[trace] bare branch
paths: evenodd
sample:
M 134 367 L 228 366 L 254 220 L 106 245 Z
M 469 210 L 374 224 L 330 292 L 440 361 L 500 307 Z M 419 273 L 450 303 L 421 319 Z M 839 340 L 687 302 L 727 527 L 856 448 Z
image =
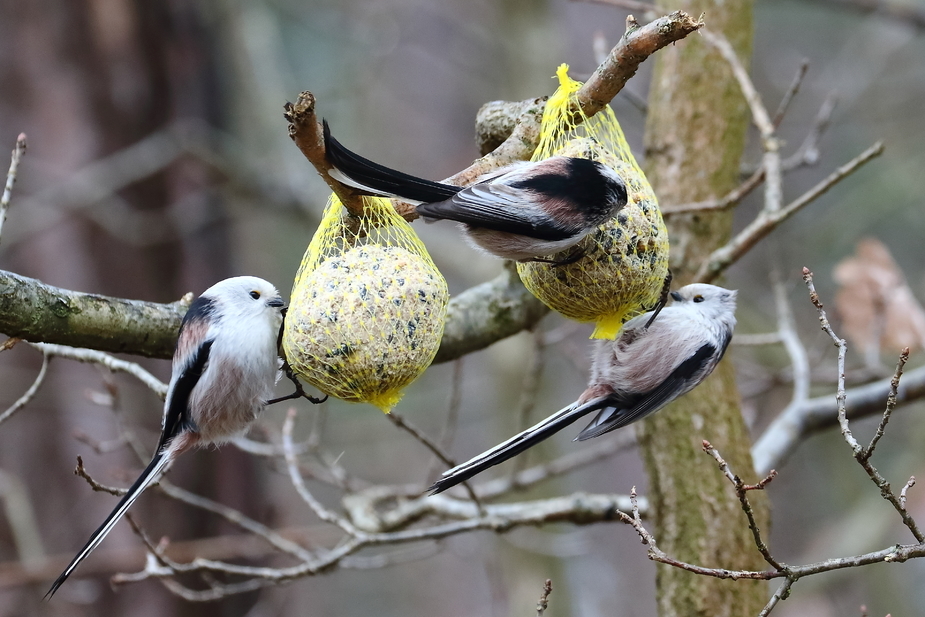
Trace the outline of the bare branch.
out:
M 552 583 L 551 579 L 546 579 L 544 585 L 542 594 L 537 603 L 537 617 L 542 617 L 548 607 L 548 598 L 552 591 Z
M 774 467 L 779 467 L 796 447 L 809 434 L 830 428 L 837 424 L 837 405 L 833 396 L 829 395 L 806 400 L 776 417 L 756 442 L 751 450 L 757 474 L 764 474 Z M 846 412 L 850 420 L 881 413 L 891 390 L 891 379 L 886 379 L 847 390 Z M 920 367 L 904 374 L 896 395 L 897 406 L 925 397 L 925 367 Z
M 837 104 L 837 95 L 833 92 L 826 97 L 821 106 L 811 129 L 797 150 L 791 155 L 782 161 L 782 170 L 789 171 L 808 165 L 815 165 L 819 159 L 819 142 L 827 129 L 831 120 L 831 116 Z
M 44 381 L 50 360 L 50 354 L 43 354 L 43 361 L 39 373 L 34 381 L 24 394 L 0 415 L 0 425 L 7 420 L 24 407 L 33 399 Z
M 702 265 L 695 278 L 698 282 L 712 282 L 727 268 L 784 221 L 829 190 L 834 185 L 883 152 L 883 142 L 878 142 L 839 168 L 809 191 L 778 211 L 763 210 L 752 222 L 726 245 L 713 252 L 708 260 Z
M 313 554 L 295 542 L 285 538 L 277 532 L 247 516 L 238 510 L 193 493 L 162 480 L 159 484 L 160 489 L 167 495 L 176 500 L 212 513 L 264 540 L 270 545 L 283 552 L 304 561 L 308 561 L 314 558 Z
M 578 92 L 577 96 L 583 112 L 590 117 L 610 102 L 636 72 L 643 61 L 658 50 L 681 39 L 701 28 L 703 24 L 682 11 L 676 11 L 667 16 L 659 18 L 641 27 L 633 20 L 628 22 L 627 31 L 603 62 Z M 543 99 L 533 99 L 529 101 L 493 104 L 491 111 L 493 122 L 480 125 L 494 134 L 491 138 L 479 136 L 481 142 L 504 140 L 502 144 L 468 168 L 446 180 L 449 184 L 468 185 L 485 173 L 516 161 L 529 159 L 538 143 L 544 104 Z M 500 119 L 505 114 L 518 119 L 514 124 Z M 509 126 L 510 134 L 503 133 Z
M 814 287 L 812 272 L 807 268 L 803 268 L 803 277 L 810 294 L 810 299 L 817 310 L 822 329 L 828 334 L 838 348 L 838 383 L 836 393 L 838 409 L 838 418 L 843 437 L 851 449 L 854 457 L 879 489 L 882 497 L 889 502 L 900 515 L 903 522 L 920 544 L 925 544 L 925 536 L 918 528 L 916 523 L 905 507 L 892 491 L 889 483 L 870 462 L 870 454 L 854 437 L 850 429 L 846 409 L 845 374 L 845 358 L 847 350 L 847 342 L 837 336 L 829 323 L 823 306 Z M 904 360 L 901 356 L 896 375 L 892 381 L 890 393 L 893 403 L 888 405 L 884 415 L 888 416 L 895 405 L 896 392 Z M 885 426 L 887 418 L 881 421 L 881 428 Z M 875 437 L 871 445 L 875 445 L 879 437 Z
M 0 331 L 11 337 L 75 347 L 169 359 L 173 353 L 181 319 L 192 299 L 191 293 L 176 303 L 164 304 L 115 298 L 72 291 L 47 285 L 37 280 L 0 270 Z M 535 325 L 550 310 L 524 288 L 513 267 L 509 266 L 495 279 L 473 287 L 453 297 L 448 307 L 446 326 L 435 363 L 453 360 Z
M 905 508 L 908 490 L 914 486 L 916 482 L 915 476 L 911 476 L 902 489 L 901 489 L 899 501 L 901 507 Z
M 661 17 L 641 27 L 630 16 L 627 20 L 627 29 L 625 34 L 595 72 L 579 90 L 577 94 L 580 107 L 585 114 L 590 117 L 605 107 L 623 88 L 626 83 L 637 71 L 640 64 L 648 57 L 663 47 L 680 40 L 692 33 L 703 28 L 703 19 L 695 19 L 682 11 L 675 11 L 665 17 Z
M 348 521 L 322 505 L 307 488 L 300 472 L 292 438 L 292 432 L 294 427 L 296 412 L 296 407 L 291 407 L 287 414 L 282 433 L 286 461 L 291 481 L 297 492 L 321 520 L 336 525 L 348 534 L 355 537 L 363 535 Z
M 801 62 L 800 66 L 791 84 L 779 104 L 778 108 L 773 117 L 772 123 L 775 128 L 779 127 L 792 101 L 798 92 L 801 86 L 809 67 L 809 61 L 805 57 Z
M 315 109 L 316 100 L 312 92 L 304 91 L 299 94 L 295 104 L 286 102 L 284 116 L 289 123 L 288 131 L 290 137 L 324 180 L 340 199 L 342 203 L 352 215 L 360 216 L 363 212 L 363 206 L 361 196 L 354 190 L 332 179 L 328 172 L 332 168 L 325 155 L 324 142 L 321 129 L 321 124 L 316 116 Z
M 2 196 L 0 196 L 0 233 L 2 233 L 2 229 L 11 200 L 12 196 L 12 192 L 17 176 L 19 164 L 27 149 L 27 141 L 25 133 L 20 133 L 11 156 L 11 161 Z
M 497 341 L 534 326 L 550 310 L 526 289 L 520 279 L 512 262 L 506 262 L 503 271 L 495 279 L 475 286 L 452 298 L 448 306 L 443 338 L 433 363 L 450 361 L 484 348 Z
M 666 218 L 672 215 L 689 212 L 696 212 L 714 210 L 724 210 L 736 206 L 748 195 L 761 184 L 765 177 L 764 167 L 759 167 L 751 176 L 725 196 L 719 199 L 675 205 L 666 205 L 661 207 L 661 211 Z
M 778 588 L 772 596 L 770 600 L 758 615 L 758 617 L 767 617 L 773 609 L 780 601 L 789 597 L 790 591 L 791 588 L 796 579 L 787 577 L 784 581 Z
M 708 441 L 704 440 L 702 449 L 716 461 L 721 471 L 733 485 L 743 511 L 746 515 L 749 527 L 753 535 L 754 542 L 765 561 L 775 569 L 781 571 L 786 571 L 788 566 L 777 561 L 771 554 L 761 535 L 752 507 L 746 493 L 751 490 L 762 490 L 778 475 L 773 469 L 770 474 L 754 485 L 747 485 L 737 475 L 733 473 L 728 464 L 714 447 Z
M 86 363 L 96 364 L 104 367 L 113 372 L 124 372 L 136 378 L 155 393 L 163 400 L 167 391 L 167 385 L 158 379 L 148 371 L 136 363 L 123 360 L 106 353 L 90 349 L 84 349 L 48 343 L 36 343 L 31 345 L 49 356 L 55 356 Z
M 457 463 L 443 452 L 441 448 L 422 431 L 406 421 L 400 416 L 393 412 L 386 413 L 386 417 L 400 428 L 410 434 L 421 443 L 446 465 L 450 468 L 456 467 Z M 462 482 L 462 484 L 472 500 L 481 508 L 481 505 L 477 496 L 468 482 Z
M 0 331 L 9 336 L 21 338 L 33 342 L 45 342 L 96 349 L 103 351 L 132 353 L 150 357 L 168 358 L 172 356 L 181 319 L 192 298 L 168 304 L 160 304 L 71 291 L 44 284 L 39 281 L 0 270 Z
M 886 407 L 876 431 L 863 455 L 863 459 L 866 461 L 873 455 L 876 445 L 883 436 L 886 426 L 897 403 L 897 393 L 905 364 L 909 357 L 910 351 L 907 346 L 902 351 L 898 360 L 897 366 L 894 374 L 890 381 L 890 391 L 886 401 Z
M 791 361 L 791 372 L 793 380 L 793 394 L 788 407 L 798 405 L 807 400 L 810 389 L 810 379 L 811 375 L 808 355 L 798 335 L 795 322 L 790 304 L 787 298 L 786 290 L 777 267 L 775 265 L 772 270 L 772 283 L 778 320 L 778 332 Z M 787 413 L 786 409 L 781 413 Z

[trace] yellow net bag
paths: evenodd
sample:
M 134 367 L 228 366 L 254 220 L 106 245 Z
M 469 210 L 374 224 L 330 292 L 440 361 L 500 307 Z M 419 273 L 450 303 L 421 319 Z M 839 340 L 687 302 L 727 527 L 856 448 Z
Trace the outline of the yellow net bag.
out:
M 592 338 L 613 339 L 627 320 L 653 307 L 658 300 L 668 271 L 668 235 L 654 192 L 631 152 L 612 109 L 608 106 L 590 118 L 578 111 L 576 120 L 569 109 L 577 109 L 575 94 L 581 85 L 567 75 L 568 66 L 563 63 L 556 72 L 561 86 L 546 104 L 542 125 L 540 143 L 533 156 L 534 161 L 560 155 L 596 160 L 614 169 L 623 179 L 627 187 L 628 203 L 612 219 L 584 238 L 575 246 L 549 258 L 555 262 L 568 262 L 570 256 L 582 255 L 572 263 L 518 262 L 518 272 L 526 287 L 547 306 L 573 320 L 597 322 Z
M 388 413 L 401 398 L 401 390 L 423 373 L 433 360 L 442 337 L 449 294 L 446 282 L 410 225 L 396 213 L 387 199 L 364 197 L 365 212 L 362 217 L 347 217 L 339 199 L 332 195 L 319 226 L 304 256 L 296 277 L 285 322 L 282 345 L 289 363 L 296 373 L 325 394 L 348 401 L 372 403 Z

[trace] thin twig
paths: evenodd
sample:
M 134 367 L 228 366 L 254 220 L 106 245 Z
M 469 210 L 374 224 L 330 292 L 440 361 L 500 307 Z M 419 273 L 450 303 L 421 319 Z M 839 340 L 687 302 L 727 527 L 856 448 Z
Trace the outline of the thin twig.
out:
M 791 103 L 798 92 L 801 86 L 809 67 L 809 60 L 805 58 L 801 62 L 798 71 L 785 94 L 782 98 L 772 120 L 772 124 L 776 129 L 780 125 Z
M 397 426 L 411 435 L 420 442 L 428 449 L 439 459 L 450 468 L 456 467 L 457 463 L 443 452 L 441 448 L 422 431 L 405 420 L 393 411 L 385 416 Z M 461 484 L 474 502 L 481 508 L 481 504 L 477 495 L 468 482 L 462 482 Z
M 802 143 L 794 153 L 782 161 L 782 170 L 789 171 L 808 165 L 815 165 L 819 159 L 819 142 L 829 126 L 832 114 L 837 104 L 838 98 L 835 92 L 831 92 L 824 100 L 819 110 L 812 126 Z
M 118 496 L 122 496 L 127 493 L 127 489 L 120 488 L 104 485 L 96 481 L 86 470 L 81 456 L 77 455 L 77 463 L 74 474 L 84 479 L 89 484 L 93 491 L 98 492 L 103 492 Z
M 17 176 L 19 164 L 27 149 L 27 139 L 25 133 L 20 133 L 17 139 L 14 150 L 12 151 L 10 167 L 6 179 L 4 190 L 0 199 L 0 234 L 2 234 L 2 229 L 11 200 L 12 196 L 12 192 Z
M 910 355 L 910 349 L 905 347 L 900 354 L 894 374 L 891 380 L 890 391 L 886 403 L 886 407 L 876 431 L 869 444 L 862 456 L 865 461 L 871 458 L 877 444 L 882 437 L 891 415 L 897 404 L 897 394 L 904 367 Z
M 451 447 L 458 422 L 459 412 L 462 402 L 462 383 L 464 362 L 462 357 L 453 362 L 447 413 L 437 443 L 442 451 L 447 451 Z M 428 486 L 432 483 L 439 471 L 440 460 L 434 460 L 425 476 Z
M 107 353 L 90 349 L 72 347 L 48 343 L 31 343 L 32 346 L 48 355 L 99 365 L 114 372 L 124 372 L 136 378 L 163 400 L 167 391 L 167 385 L 158 379 L 152 374 L 138 364 L 117 358 Z
M 706 42 L 713 46 L 723 57 L 729 65 L 749 106 L 753 121 L 764 139 L 770 138 L 774 133 L 774 125 L 757 91 L 748 74 L 728 40 L 721 33 L 705 28 L 701 28 L 700 32 Z
M 743 511 L 746 515 L 749 528 L 752 533 L 754 541 L 759 551 L 766 562 L 779 571 L 788 571 L 788 566 L 776 560 L 771 554 L 761 535 L 751 504 L 746 493 L 751 490 L 762 490 L 777 476 L 776 471 L 772 470 L 770 474 L 756 484 L 752 485 L 745 484 L 732 470 L 716 449 L 708 441 L 703 440 L 703 450 L 716 461 L 721 471 L 733 485 Z
M 160 488 L 165 494 L 178 501 L 212 513 L 266 541 L 267 543 L 281 551 L 304 561 L 314 560 L 314 555 L 298 544 L 285 538 L 267 526 L 245 515 L 238 510 L 193 493 L 165 481 L 160 481 Z
M 771 270 L 771 276 L 778 322 L 778 333 L 791 361 L 791 372 L 793 384 L 793 392 L 788 407 L 802 404 L 809 396 L 811 375 L 808 355 L 798 335 L 794 318 L 784 285 L 776 263 Z M 781 413 L 788 413 L 786 409 Z
M 790 593 L 791 588 L 796 579 L 794 578 L 787 577 L 774 593 L 766 605 L 758 615 L 758 617 L 767 617 L 779 602 L 788 598 Z
M 548 599 L 552 591 L 552 583 L 551 579 L 546 579 L 544 583 L 542 595 L 540 597 L 537 603 L 537 617 L 543 617 L 545 611 L 548 607 Z
M 513 476 L 504 476 L 478 484 L 477 494 L 484 500 L 492 499 L 514 490 L 523 490 L 548 479 L 560 476 L 602 460 L 636 445 L 635 431 L 618 432 L 611 439 L 597 443 L 590 443 L 585 447 L 552 460 L 526 469 Z
M 526 370 L 520 390 L 520 395 L 517 407 L 516 417 L 518 418 L 517 431 L 523 430 L 530 426 L 529 418 L 531 413 L 535 409 L 543 371 L 545 367 L 545 334 L 537 327 L 532 333 L 530 362 Z M 528 456 L 521 456 L 514 459 L 510 475 L 515 475 L 526 466 Z
M 756 188 L 761 184 L 765 177 L 764 167 L 760 167 L 747 179 L 725 196 L 719 199 L 675 205 L 666 205 L 660 208 L 664 217 L 681 213 L 728 209 L 737 205 Z
M 286 462 L 289 470 L 290 479 L 297 492 L 321 520 L 336 525 L 350 535 L 356 537 L 364 535 L 348 521 L 322 505 L 307 488 L 298 466 L 298 461 L 296 457 L 292 435 L 297 411 L 295 407 L 291 407 L 288 411 L 282 430 L 282 436 Z
M 910 476 L 909 479 L 901 490 L 900 495 L 899 502 L 901 507 L 905 508 L 907 496 L 907 491 L 915 485 L 916 481 L 915 476 Z
M 50 361 L 50 355 L 43 352 L 43 359 L 41 368 L 36 378 L 32 384 L 22 396 L 0 415 L 0 425 L 7 420 L 24 407 L 33 399 L 44 381 Z

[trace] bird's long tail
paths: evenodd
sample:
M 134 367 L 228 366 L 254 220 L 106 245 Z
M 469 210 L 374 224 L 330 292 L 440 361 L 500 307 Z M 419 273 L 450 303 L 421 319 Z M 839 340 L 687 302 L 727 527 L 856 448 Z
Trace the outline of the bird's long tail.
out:
M 542 441 L 581 418 L 608 405 L 611 399 L 607 397 L 599 397 L 579 405 L 574 403 L 550 416 L 537 424 L 502 443 L 445 472 L 442 478 L 436 481 L 430 488 L 433 495 L 442 492 L 493 466 L 503 462 L 511 458 Z
M 460 191 L 461 187 L 443 184 L 416 177 L 384 166 L 369 160 L 349 150 L 331 136 L 329 127 L 325 119 L 323 123 L 323 131 L 327 161 L 334 166 L 328 173 L 335 180 L 360 191 L 383 196 L 395 196 L 416 204 L 437 202 L 448 199 Z
M 157 454 L 98 529 L 93 533 L 84 547 L 80 550 L 67 567 L 55 581 L 44 597 L 49 600 L 85 558 L 100 545 L 103 540 L 143 491 L 156 481 L 173 459 L 172 451 L 168 447 Z

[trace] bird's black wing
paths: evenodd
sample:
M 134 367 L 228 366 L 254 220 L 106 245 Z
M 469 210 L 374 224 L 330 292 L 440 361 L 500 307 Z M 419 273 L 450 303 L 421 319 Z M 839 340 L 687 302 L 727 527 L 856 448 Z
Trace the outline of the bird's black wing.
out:
M 537 196 L 532 190 L 495 182 L 484 182 L 467 187 L 450 198 L 440 202 L 423 204 L 417 207 L 417 212 L 423 216 L 438 219 L 449 220 L 467 224 L 477 227 L 520 235 L 542 240 L 553 241 L 564 240 L 574 236 L 581 231 L 581 227 L 557 225 L 546 215 L 536 200 Z
M 695 353 L 683 362 L 661 383 L 650 391 L 628 398 L 616 399 L 603 406 L 598 416 L 576 437 L 575 441 L 583 441 L 601 435 L 639 420 L 656 411 L 690 389 L 685 387 L 690 385 L 692 380 L 705 369 L 710 362 L 718 362 L 716 347 L 710 344 L 704 344 Z
M 372 194 L 383 194 L 426 203 L 445 200 L 461 190 L 461 187 L 434 182 L 395 170 L 374 162 L 351 151 L 338 142 L 330 133 L 330 129 L 327 122 L 323 119 L 323 133 L 327 160 L 346 177 L 355 182 L 357 186 L 351 185 L 360 190 L 369 189 Z
M 192 420 L 189 413 L 189 400 L 193 389 L 199 381 L 209 361 L 213 340 L 207 338 L 210 323 L 215 314 L 215 305 L 212 299 L 200 296 L 190 306 L 182 321 L 177 343 L 177 350 L 175 354 L 172 379 L 165 407 L 161 437 L 158 444 L 158 451 L 164 448 L 170 440 L 186 428 L 192 428 Z
M 200 345 L 190 363 L 181 372 L 177 378 L 171 391 L 171 397 L 166 407 L 162 433 L 158 446 L 158 452 L 162 449 L 178 434 L 184 430 L 195 427 L 189 412 L 189 399 L 193 389 L 199 381 L 208 363 L 213 340 L 206 340 Z

